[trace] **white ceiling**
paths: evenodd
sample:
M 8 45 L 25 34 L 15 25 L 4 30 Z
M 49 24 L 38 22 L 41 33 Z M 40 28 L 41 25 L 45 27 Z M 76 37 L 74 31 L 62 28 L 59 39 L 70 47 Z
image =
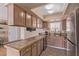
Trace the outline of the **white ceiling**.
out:
M 51 19 L 56 18 L 54 19 L 59 18 L 61 18 L 64 13 L 64 12 L 66 9 L 68 4 L 66 3 L 51 3 L 51 5 L 52 5 L 54 6 L 50 9 L 54 12 L 50 14 L 48 13 L 48 9 L 45 8 L 45 6 L 50 4 L 50 3 L 36 8 L 32 8 L 31 10 L 40 16 L 42 16 L 46 22 L 48 20 L 49 21 Z
M 53 7 L 51 10 L 55 12 L 52 14 L 56 13 L 59 13 L 64 11 L 64 7 L 67 5 L 63 3 L 52 3 Z M 49 10 L 45 9 L 45 5 L 42 6 L 35 8 L 32 9 L 38 12 L 43 16 L 46 15 L 50 15 L 47 11 Z M 47 5 L 49 5 L 48 3 Z
M 30 9 L 36 8 L 43 5 L 48 4 L 46 3 L 14 3 L 22 7 L 24 7 Z

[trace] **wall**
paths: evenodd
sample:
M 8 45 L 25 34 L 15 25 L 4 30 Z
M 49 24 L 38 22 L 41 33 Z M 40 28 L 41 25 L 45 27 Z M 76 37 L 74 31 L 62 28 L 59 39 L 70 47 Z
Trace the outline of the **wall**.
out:
M 15 26 L 8 26 L 8 42 L 15 41 L 16 40 L 20 40 L 20 28 Z
M 7 8 L 5 7 L 0 7 L 0 20 L 7 20 Z
M 79 3 L 70 3 L 67 8 L 67 11 L 66 9 L 64 16 L 65 14 L 65 18 L 66 17 L 70 15 L 70 13 L 74 12 L 78 7 L 79 9 Z

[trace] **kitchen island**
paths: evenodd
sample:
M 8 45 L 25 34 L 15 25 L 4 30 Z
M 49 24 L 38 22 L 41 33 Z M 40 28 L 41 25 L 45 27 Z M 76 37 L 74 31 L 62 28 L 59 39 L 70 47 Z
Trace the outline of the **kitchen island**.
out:
M 39 56 L 45 49 L 44 48 L 45 44 L 44 39 L 45 41 L 45 35 L 40 35 L 30 38 L 22 40 L 17 41 L 7 44 L 4 46 L 7 50 L 7 56 Z

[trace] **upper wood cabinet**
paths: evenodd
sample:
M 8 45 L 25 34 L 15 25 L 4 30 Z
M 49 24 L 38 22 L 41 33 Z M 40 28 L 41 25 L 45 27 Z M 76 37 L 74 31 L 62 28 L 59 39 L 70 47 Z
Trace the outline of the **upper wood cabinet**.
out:
M 48 29 L 48 22 L 43 21 L 45 22 L 43 22 L 43 27 L 44 29 Z
M 38 17 L 37 20 L 37 28 L 40 28 L 40 21 L 39 23 L 40 19 Z
M 44 27 L 43 26 L 43 22 L 40 18 L 40 28 Z
M 34 16 L 32 16 L 32 27 L 35 28 L 37 27 L 37 18 Z
M 24 10 L 16 5 L 14 4 L 9 4 L 8 6 L 7 4 L 8 14 L 8 25 L 23 26 L 25 26 L 25 10 Z
M 7 12 L 8 16 L 8 25 L 21 26 L 23 26 L 33 28 L 42 28 L 42 20 L 38 18 L 36 18 L 38 17 L 34 15 L 28 11 L 25 10 L 18 6 L 19 5 L 13 4 L 9 4 L 8 6 L 7 4 L 8 14 Z
M 37 21 L 37 28 L 42 28 L 43 24 L 43 21 L 42 20 L 38 18 Z
M 26 14 L 26 27 L 32 27 L 32 18 L 31 14 L 27 13 Z

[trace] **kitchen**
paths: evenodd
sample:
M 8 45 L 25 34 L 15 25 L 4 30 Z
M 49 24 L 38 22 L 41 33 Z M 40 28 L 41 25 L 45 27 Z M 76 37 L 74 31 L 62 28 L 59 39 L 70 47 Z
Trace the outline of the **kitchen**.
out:
M 0 4 L 0 14 L 1 12 L 0 17 L 0 28 L 1 26 L 0 35 L 0 43 L 1 41 L 0 46 L 1 46 L 0 51 L 0 55 L 9 56 L 64 56 L 75 55 L 73 56 L 79 55 L 78 50 L 79 49 L 77 45 L 78 45 L 78 22 L 77 24 L 78 18 L 78 13 L 79 15 L 78 10 L 79 4 L 73 3 L 72 4 L 68 3 L 7 3 L 9 4 L 2 3 L 4 4 Z M 1 34 L 2 30 L 4 35 L 1 38 L 2 32 Z M 3 30 L 4 28 L 5 32 Z

